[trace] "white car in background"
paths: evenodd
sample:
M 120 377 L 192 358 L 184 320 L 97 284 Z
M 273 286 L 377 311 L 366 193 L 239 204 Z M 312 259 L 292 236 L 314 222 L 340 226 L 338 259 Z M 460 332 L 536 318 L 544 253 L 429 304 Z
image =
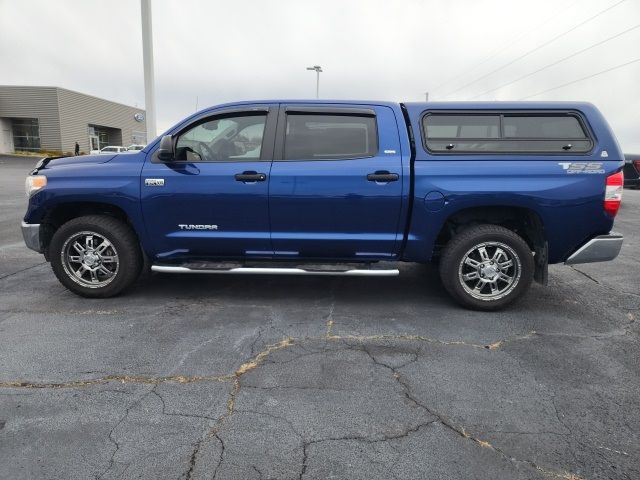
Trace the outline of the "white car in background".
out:
M 141 150 L 145 148 L 146 145 L 138 144 L 132 144 L 127 147 L 127 151 L 132 152 L 136 152 Z
M 107 154 L 122 153 L 127 151 L 127 148 L 122 146 L 108 146 L 104 147 L 100 150 L 91 150 L 90 154 Z

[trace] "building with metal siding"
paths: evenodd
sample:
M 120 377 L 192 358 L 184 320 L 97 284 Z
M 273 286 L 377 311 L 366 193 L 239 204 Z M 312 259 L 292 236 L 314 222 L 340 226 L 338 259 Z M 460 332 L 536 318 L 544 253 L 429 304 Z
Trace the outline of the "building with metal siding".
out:
M 146 144 L 146 126 L 144 110 L 58 87 L 4 86 L 0 86 L 0 153 L 10 153 L 21 150 L 73 152 L 77 140 L 83 153 L 109 145 Z

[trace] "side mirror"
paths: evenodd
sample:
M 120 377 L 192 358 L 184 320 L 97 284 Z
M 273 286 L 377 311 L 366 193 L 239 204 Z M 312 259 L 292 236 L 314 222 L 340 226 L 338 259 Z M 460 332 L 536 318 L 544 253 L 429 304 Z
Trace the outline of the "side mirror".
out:
M 166 135 L 161 138 L 161 140 L 157 155 L 158 160 L 165 162 L 169 162 L 174 160 L 173 141 L 172 137 L 170 135 Z

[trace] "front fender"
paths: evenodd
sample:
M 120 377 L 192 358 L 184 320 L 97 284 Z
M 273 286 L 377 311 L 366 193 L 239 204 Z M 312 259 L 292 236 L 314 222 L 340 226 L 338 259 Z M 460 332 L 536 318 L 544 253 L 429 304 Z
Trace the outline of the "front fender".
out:
M 80 164 L 54 168 L 46 168 L 38 172 L 47 176 L 47 186 L 30 198 L 27 210 L 23 220 L 29 224 L 40 224 L 53 209 L 67 205 L 72 209 L 77 209 L 77 204 L 101 204 L 115 207 L 123 211 L 136 232 L 144 249 L 147 242 L 140 202 L 140 171 L 143 163 L 127 161 L 115 165 L 111 163 L 93 164 L 89 166 Z

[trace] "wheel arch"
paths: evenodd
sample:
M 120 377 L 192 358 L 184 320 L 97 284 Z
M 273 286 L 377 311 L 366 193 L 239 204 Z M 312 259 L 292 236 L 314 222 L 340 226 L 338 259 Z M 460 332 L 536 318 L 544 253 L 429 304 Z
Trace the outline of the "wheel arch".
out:
M 51 240 L 56 231 L 63 225 L 72 219 L 88 215 L 103 215 L 113 217 L 118 219 L 129 225 L 140 242 L 138 233 L 131 219 L 124 209 L 116 205 L 102 202 L 80 201 L 75 202 L 65 202 L 57 204 L 48 209 L 44 214 L 41 221 L 41 241 L 46 257 L 48 257 L 48 251 Z
M 434 256 L 438 256 L 442 248 L 455 236 L 468 228 L 476 225 L 485 224 L 499 225 L 508 229 L 522 237 L 534 253 L 536 266 L 534 278 L 537 282 L 543 284 L 547 284 L 548 254 L 548 244 L 542 217 L 534 210 L 526 207 L 506 205 L 485 205 L 463 208 L 450 214 L 443 223 L 436 238 L 434 249 Z

